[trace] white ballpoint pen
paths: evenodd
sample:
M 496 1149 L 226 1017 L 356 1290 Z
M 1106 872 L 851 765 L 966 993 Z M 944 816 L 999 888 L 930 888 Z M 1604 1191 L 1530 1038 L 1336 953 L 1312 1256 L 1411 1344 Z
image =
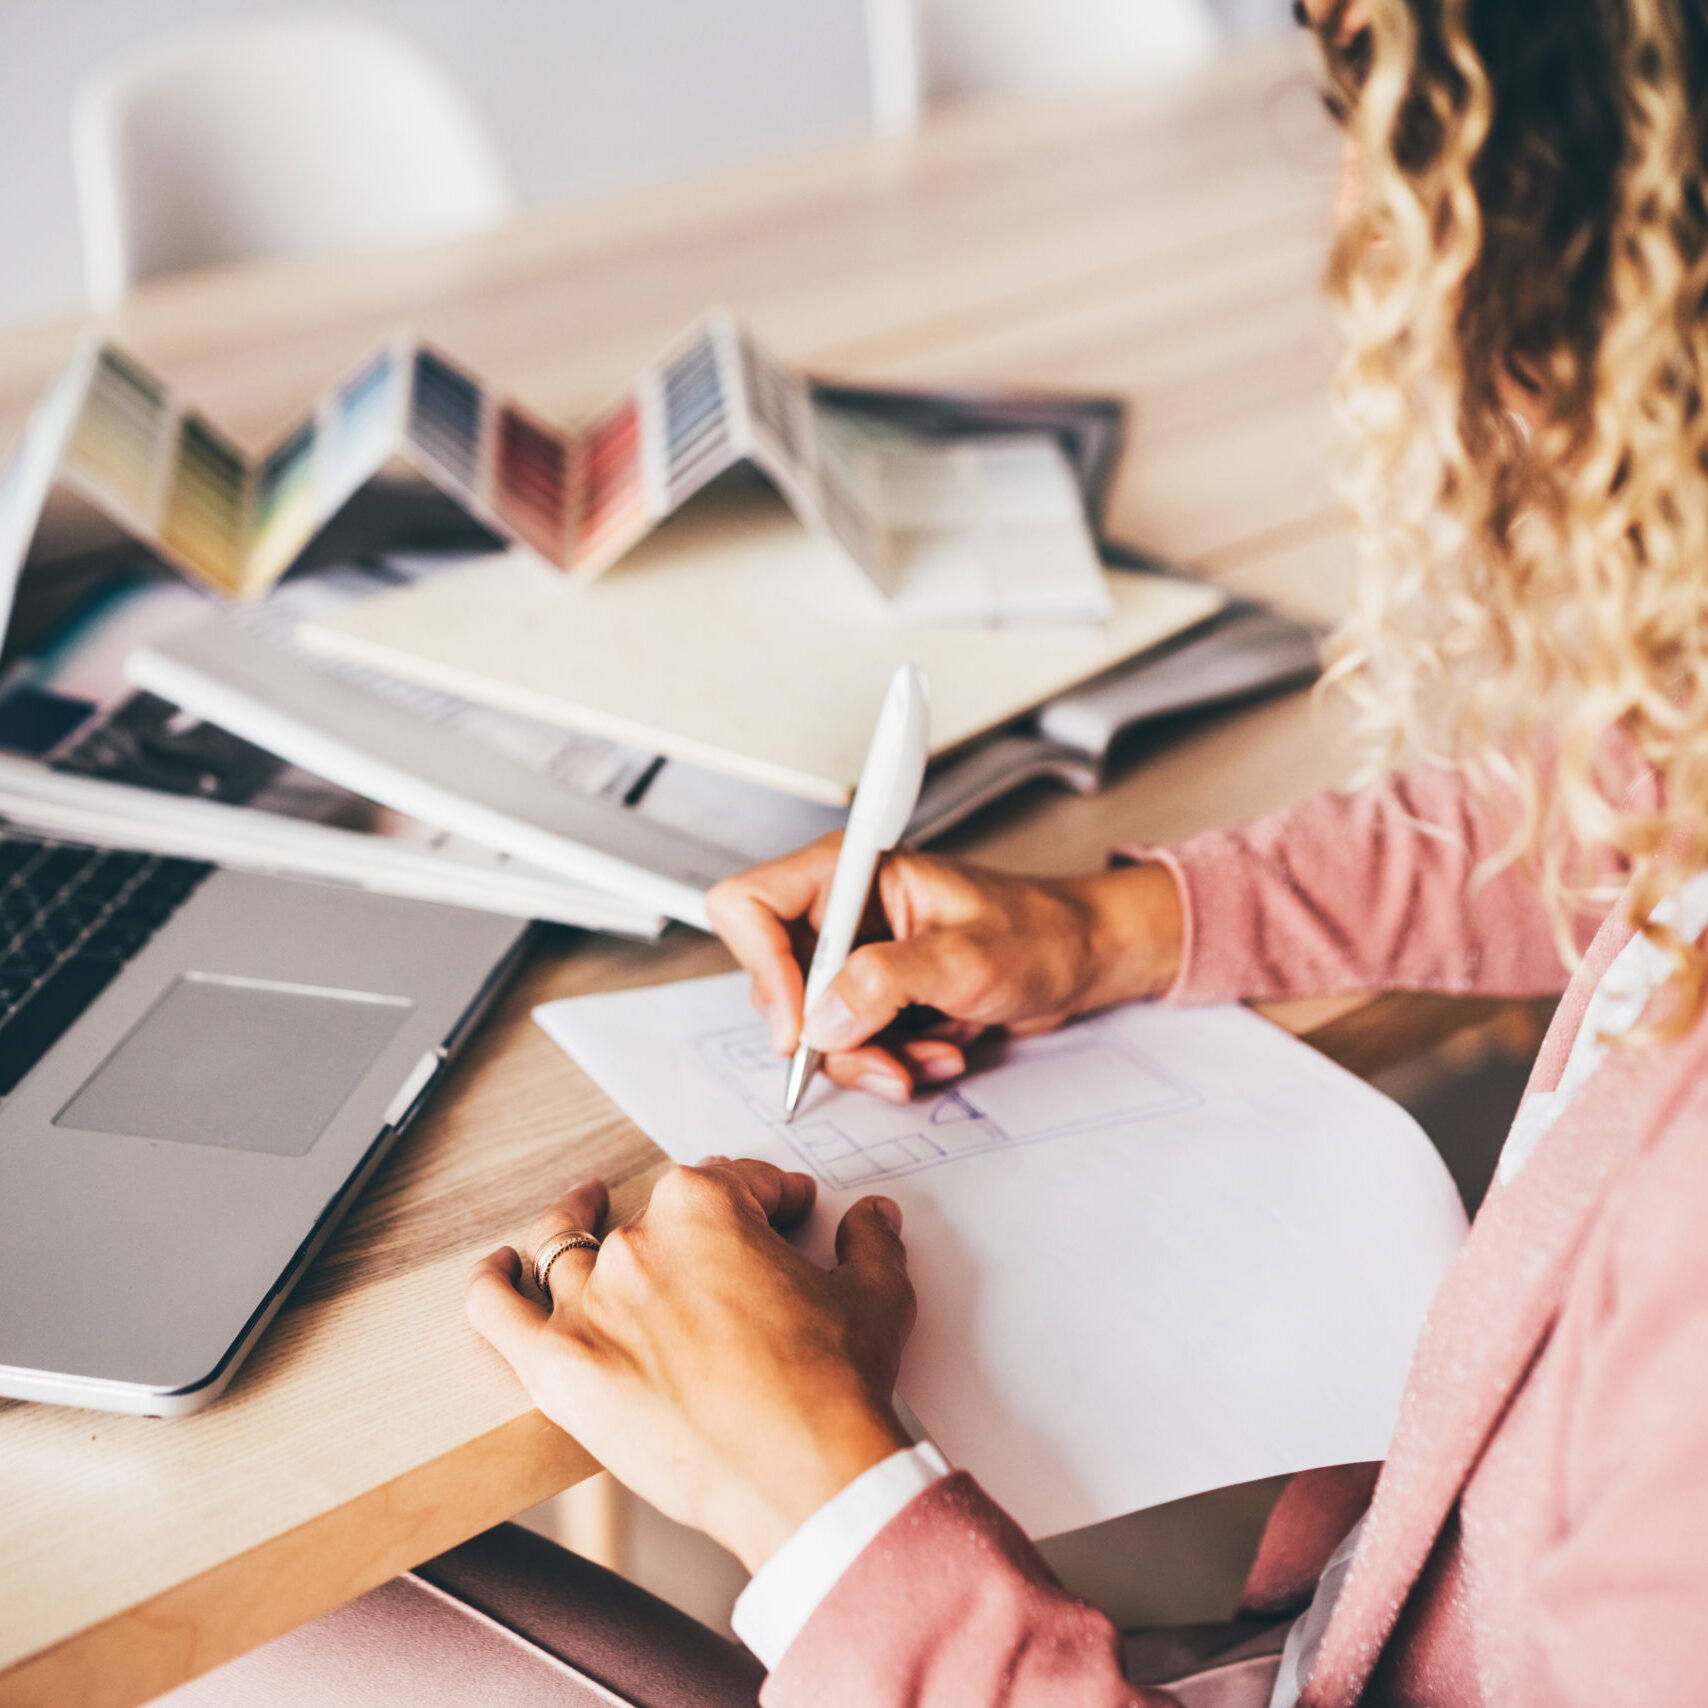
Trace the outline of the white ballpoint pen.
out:
M 916 806 L 929 751 L 929 699 L 925 677 L 916 665 L 899 666 L 890 683 L 857 786 L 805 986 L 802 1016 L 808 1016 L 847 960 L 867 905 L 880 856 L 897 844 Z M 784 1120 L 793 1120 L 804 1091 L 823 1057 L 802 1040 L 792 1058 L 784 1101 Z

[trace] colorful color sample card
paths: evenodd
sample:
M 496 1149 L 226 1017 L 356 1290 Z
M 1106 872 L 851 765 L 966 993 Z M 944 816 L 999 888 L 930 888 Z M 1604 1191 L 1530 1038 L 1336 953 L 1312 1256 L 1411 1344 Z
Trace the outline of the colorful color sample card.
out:
M 130 355 L 104 342 L 83 347 L 50 390 L 0 477 L 0 589 L 12 585 L 51 487 L 59 483 L 169 561 L 222 594 L 254 594 L 273 584 L 349 496 L 397 457 L 528 553 L 582 581 L 600 575 L 703 488 L 741 463 L 755 466 L 778 488 L 803 523 L 854 561 L 904 621 L 923 624 L 1099 620 L 1112 609 L 1078 483 L 1061 447 L 1050 434 L 1017 432 L 944 444 L 819 403 L 804 375 L 771 359 L 722 311 L 698 322 L 585 425 L 560 431 L 436 350 L 400 337 L 365 362 L 259 456 L 252 456 Z

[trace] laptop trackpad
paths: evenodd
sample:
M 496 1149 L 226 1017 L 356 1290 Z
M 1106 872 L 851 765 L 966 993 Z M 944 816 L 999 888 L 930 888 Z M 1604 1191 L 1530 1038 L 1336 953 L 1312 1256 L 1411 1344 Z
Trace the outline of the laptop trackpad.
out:
M 308 1152 L 405 1019 L 413 1004 L 403 998 L 192 973 L 179 977 L 54 1120 L 58 1127 L 292 1156 Z

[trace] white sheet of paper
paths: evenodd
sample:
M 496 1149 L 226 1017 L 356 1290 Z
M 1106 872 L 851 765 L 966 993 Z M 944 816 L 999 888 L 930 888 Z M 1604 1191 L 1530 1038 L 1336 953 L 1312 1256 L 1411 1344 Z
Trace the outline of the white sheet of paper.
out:
M 540 1026 L 675 1160 L 715 1153 L 756 1156 L 818 1176 L 821 1197 L 802 1243 L 828 1264 L 835 1219 L 862 1195 L 881 1190 L 901 1204 L 919 1311 L 898 1390 L 952 1462 L 969 1469 L 1035 1538 L 1214 1488 L 1311 1466 L 1383 1457 L 1419 1324 L 1466 1227 L 1459 1198 L 1433 1146 L 1399 1106 L 1245 1009 L 1122 1008 L 1002 1049 L 998 1062 L 902 1109 L 815 1080 L 792 1127 L 780 1119 L 785 1070 L 748 1005 L 746 977 L 728 976 L 550 1003 L 534 1011 Z

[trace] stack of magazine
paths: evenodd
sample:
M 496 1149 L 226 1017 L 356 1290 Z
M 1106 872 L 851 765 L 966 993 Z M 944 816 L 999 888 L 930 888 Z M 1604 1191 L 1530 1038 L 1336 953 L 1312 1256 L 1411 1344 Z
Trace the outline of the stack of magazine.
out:
M 0 662 L 0 817 L 34 830 L 325 878 L 632 936 L 655 937 L 673 919 L 704 926 L 704 893 L 721 878 L 839 826 L 846 806 L 762 780 L 684 743 L 640 743 L 493 688 L 384 654 L 365 656 L 324 643 L 349 614 L 465 576 L 475 556 L 467 526 L 430 549 L 397 549 L 397 535 L 297 567 L 263 599 L 233 604 L 192 586 L 137 549 L 33 566 L 21 579 Z M 1156 721 L 1295 684 L 1316 673 L 1319 636 L 1292 620 L 1173 581 L 1180 594 L 1167 638 L 950 747 L 934 760 L 908 840 L 923 844 L 1027 782 L 1049 777 L 1085 792 L 1098 788 L 1123 735 Z M 1002 395 L 880 392 L 816 385 L 812 396 L 843 442 L 880 445 L 893 468 L 905 447 L 1051 443 L 1092 519 L 1099 517 L 1120 437 L 1121 406 L 1109 400 Z M 1116 594 L 1129 577 L 1168 577 L 1164 567 L 1099 543 Z M 929 478 L 948 478 L 940 457 Z

